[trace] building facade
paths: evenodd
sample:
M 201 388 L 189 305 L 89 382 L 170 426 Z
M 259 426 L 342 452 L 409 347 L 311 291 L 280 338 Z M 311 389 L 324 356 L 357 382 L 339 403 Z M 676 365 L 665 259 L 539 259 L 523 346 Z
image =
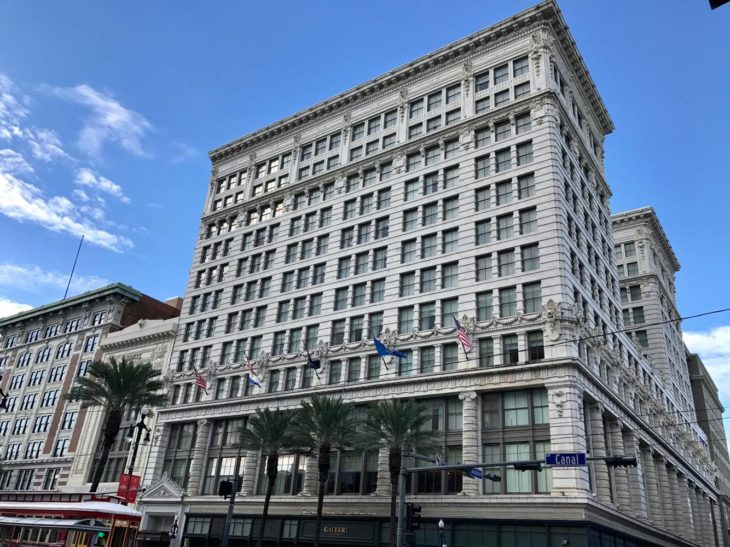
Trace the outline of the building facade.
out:
M 218 481 L 231 475 L 240 457 L 244 483 L 237 503 L 232 545 L 248 545 L 263 506 L 263 462 L 258 453 L 238 453 L 235 432 L 258 407 L 295 408 L 313 392 L 341 396 L 363 411 L 377 400 L 415 398 L 427 405 L 443 461 L 454 464 L 539 459 L 549 452 L 588 452 L 591 457 L 636 456 L 638 467 L 609 468 L 602 459 L 582 467 L 520 471 L 502 468 L 500 484 L 443 471 L 412 476 L 407 497 L 423 506 L 424 526 L 415 539 L 420 546 L 436 544 L 438 519 L 446 520 L 447 545 L 717 545 L 717 495 L 705 432 L 696 424 L 684 424 L 675 411 L 683 403 L 623 329 L 622 305 L 603 159 L 603 141 L 614 128 L 556 3 L 548 1 L 211 152 L 212 174 L 170 368 L 172 405 L 160 410 L 146 477 L 143 530 L 162 533 L 176 517 L 181 529 L 173 544 L 194 546 L 218 544 L 227 504 L 216 496 Z M 325 503 L 323 542 L 329 545 L 385 545 L 388 537 L 389 481 L 386 452 L 348 451 L 336 454 Z M 317 462 L 293 455 L 282 457 L 266 536 L 279 545 L 312 545 Z M 372 347 L 375 335 L 407 357 L 383 362 Z M 453 318 L 463 322 L 475 347 L 467 355 L 457 343 Z M 324 364 L 318 375 L 306 366 L 307 352 Z M 208 394 L 195 387 L 195 370 L 208 378 Z
M 135 362 L 147 362 L 153 364 L 159 371 L 164 373 L 169 362 L 178 328 L 178 317 L 167 319 L 140 320 L 136 323 L 118 331 L 107 334 L 100 342 L 101 359 L 106 361 L 112 358 L 119 360 L 126 359 Z M 74 458 L 71 474 L 64 490 L 89 491 L 93 471 L 97 464 L 102 448 L 102 438 L 106 413 L 102 408 L 91 408 L 87 410 L 86 426 L 79 442 L 79 455 Z M 138 409 L 129 409 L 108 459 L 104 474 L 98 490 L 102 492 L 117 492 L 120 473 L 129 471 L 133 446 L 127 439 L 131 427 L 137 423 L 140 417 Z M 151 441 L 145 441 L 143 435 L 135 461 L 134 473 L 143 475 L 147 464 Z M 145 424 L 153 431 L 157 417 L 156 409 L 152 409 L 145 419 Z
M 88 424 L 88 410 L 81 408 L 79 403 L 65 399 L 76 378 L 87 375 L 89 365 L 101 356 L 100 343 L 107 334 L 136 322 L 141 318 L 168 318 L 179 314 L 178 310 L 122 284 L 114 284 L 0 320 L 0 387 L 8 395 L 6 412 L 0 414 L 0 490 L 57 490 L 67 484 L 74 459 L 89 456 L 80 450 L 80 439 Z

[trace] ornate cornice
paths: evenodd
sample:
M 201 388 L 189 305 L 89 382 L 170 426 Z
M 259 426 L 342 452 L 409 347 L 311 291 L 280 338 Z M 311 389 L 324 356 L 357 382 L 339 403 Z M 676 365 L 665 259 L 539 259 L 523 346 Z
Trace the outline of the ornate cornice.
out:
M 549 24 L 579 80 L 580 87 L 598 117 L 604 133 L 610 133 L 614 126 L 601 99 L 558 7 L 554 0 L 547 0 L 512 17 L 475 33 L 416 60 L 295 114 L 215 149 L 209 153 L 210 160 L 215 163 L 253 148 L 262 143 L 283 135 L 308 123 L 333 114 L 340 115 L 345 108 L 351 108 L 354 103 L 362 102 L 377 94 L 402 89 L 423 73 L 445 65 L 451 66 L 462 63 L 476 51 L 496 47 L 514 38 L 515 34 L 528 28 Z

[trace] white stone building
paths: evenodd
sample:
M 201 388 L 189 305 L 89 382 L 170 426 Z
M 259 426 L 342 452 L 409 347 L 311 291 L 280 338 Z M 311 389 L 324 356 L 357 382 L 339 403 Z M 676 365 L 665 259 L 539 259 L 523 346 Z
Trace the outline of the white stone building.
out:
M 416 544 L 435 545 L 437 520 L 446 520 L 447 545 L 715 545 L 717 496 L 704 433 L 696 426 L 673 428 L 675 398 L 622 329 L 621 303 L 603 160 L 603 140 L 614 128 L 556 3 L 548 1 L 211 152 L 213 170 L 171 365 L 173 404 L 160 411 L 146 482 L 144 530 L 165 531 L 177 514 L 181 528 L 174 544 L 206 545 L 219 539 L 227 504 L 215 495 L 219 479 L 231 475 L 237 455 L 236 428 L 259 407 L 296 408 L 311 392 L 338 395 L 362 407 L 378 399 L 417 398 L 431 409 L 433 433 L 445 461 L 470 463 L 541 458 L 548 452 L 587 452 L 594 457 L 636 455 L 638 467 L 609 469 L 602 460 L 583 467 L 520 472 L 505 468 L 501 484 L 470 479 L 449 471 L 413 476 L 407 497 L 423 507 L 424 523 Z M 348 530 L 343 537 L 324 532 L 326 545 L 386 545 L 389 484 L 385 454 L 352 452 L 337 454 L 324 507 L 328 529 Z M 283 456 L 267 536 L 283 545 L 311 545 L 317 468 L 312 460 Z M 248 545 L 263 504 L 262 462 L 257 453 L 243 454 L 243 492 L 237 503 L 232 545 Z M 383 366 L 371 343 L 374 334 L 409 356 Z M 453 316 L 461 318 L 475 346 L 467 358 L 456 342 Z M 193 369 L 203 371 L 210 385 L 208 396 L 194 387 Z M 324 362 L 318 378 L 306 365 L 306 350 Z M 260 388 L 246 381 L 252 373 Z
M 100 342 L 101 360 L 108 361 L 111 357 L 120 360 L 124 358 L 137 362 L 149 362 L 162 372 L 166 372 L 165 367 L 169 363 L 178 327 L 179 318 L 175 317 L 169 319 L 139 320 L 134 324 L 115 332 L 107 334 Z M 106 410 L 99 408 L 90 408 L 87 412 L 86 424 L 79 440 L 79 454 L 74 458 L 70 476 L 64 490 L 88 491 L 91 483 L 92 475 L 100 454 L 106 415 Z M 138 409 L 130 409 L 124 419 L 121 428 L 109 457 L 98 492 L 117 492 L 121 472 L 128 472 L 134 444 L 128 441 L 129 428 L 139 421 Z M 146 442 L 143 434 L 136 458 L 134 468 L 134 474 L 144 475 L 152 441 Z M 153 408 L 145 419 L 146 425 L 154 431 L 158 410 Z

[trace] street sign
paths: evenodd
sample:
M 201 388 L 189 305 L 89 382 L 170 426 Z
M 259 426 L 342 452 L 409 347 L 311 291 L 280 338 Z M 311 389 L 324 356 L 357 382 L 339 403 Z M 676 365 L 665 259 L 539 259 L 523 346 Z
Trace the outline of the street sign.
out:
M 483 479 L 484 475 L 482 470 L 477 468 L 470 468 L 466 473 L 467 476 L 471 478 L 478 479 Z
M 586 466 L 586 453 L 548 453 L 545 457 L 545 464 L 557 467 L 565 467 Z

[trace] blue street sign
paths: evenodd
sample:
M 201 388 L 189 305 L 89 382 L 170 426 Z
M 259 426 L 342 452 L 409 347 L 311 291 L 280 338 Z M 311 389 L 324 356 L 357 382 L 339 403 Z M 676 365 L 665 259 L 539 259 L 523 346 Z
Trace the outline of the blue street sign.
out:
M 482 470 L 477 468 L 470 468 L 466 473 L 467 476 L 476 479 L 483 479 L 484 475 Z
M 586 466 L 586 453 L 548 453 L 545 457 L 545 464 L 557 467 L 565 467 Z

